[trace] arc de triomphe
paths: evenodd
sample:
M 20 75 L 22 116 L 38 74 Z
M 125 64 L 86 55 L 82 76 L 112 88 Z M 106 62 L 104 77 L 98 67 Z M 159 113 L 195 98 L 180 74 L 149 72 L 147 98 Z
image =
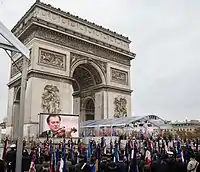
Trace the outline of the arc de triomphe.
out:
M 128 38 L 97 25 L 43 3 L 38 1 L 33 5 L 14 27 L 12 31 L 30 50 L 30 57 L 27 86 L 26 89 L 25 114 L 25 123 L 24 128 L 26 137 L 30 134 L 38 135 L 38 125 L 39 119 L 38 114 L 42 112 L 53 112 L 65 114 L 79 114 L 81 121 L 116 117 L 131 116 L 131 102 L 130 71 L 130 61 L 136 57 L 134 53 L 130 52 L 129 45 L 131 42 Z M 18 69 L 22 69 L 22 57 L 13 53 L 14 62 L 11 66 L 11 70 L 10 79 L 8 85 L 9 89 L 8 102 L 8 113 L 7 132 L 11 137 L 16 137 L 16 128 L 18 121 L 20 98 L 20 80 L 21 74 Z M 51 107 L 48 97 L 50 92 L 53 97 L 54 103 Z

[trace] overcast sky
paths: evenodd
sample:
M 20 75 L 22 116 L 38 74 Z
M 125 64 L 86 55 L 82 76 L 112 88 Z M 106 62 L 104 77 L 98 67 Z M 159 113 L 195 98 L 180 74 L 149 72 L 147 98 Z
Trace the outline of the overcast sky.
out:
M 200 37 L 200 24 L 199 20 L 200 14 L 200 0 L 83 0 L 45 0 L 44 2 L 49 3 L 56 7 L 60 8 L 65 11 L 79 16 L 97 24 L 105 27 L 129 37 L 132 41 L 130 50 L 137 53 L 136 59 L 132 63 L 132 88 L 134 91 L 132 95 L 132 110 L 134 115 L 144 115 L 153 113 L 165 119 L 172 120 L 182 120 L 186 118 L 191 119 L 200 119 Z M 0 19 L 10 30 L 36 0 L 0 0 Z M 0 50 L 1 63 L 0 64 L 0 110 L 1 108 L 0 118 L 6 117 L 7 105 L 7 85 L 10 68 L 9 65 L 10 61 L 3 51 Z

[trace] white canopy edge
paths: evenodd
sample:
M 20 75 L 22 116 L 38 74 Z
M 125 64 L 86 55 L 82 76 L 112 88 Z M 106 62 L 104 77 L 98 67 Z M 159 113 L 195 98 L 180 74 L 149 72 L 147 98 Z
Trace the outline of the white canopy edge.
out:
M 12 51 L 17 51 L 24 55 L 25 57 L 29 58 L 29 49 L 15 36 L 12 32 L 8 30 L 6 26 L 0 21 L 0 36 L 2 36 L 2 38 L 0 40 L 0 48 L 1 48 Z M 4 39 L 6 40 L 3 40 Z

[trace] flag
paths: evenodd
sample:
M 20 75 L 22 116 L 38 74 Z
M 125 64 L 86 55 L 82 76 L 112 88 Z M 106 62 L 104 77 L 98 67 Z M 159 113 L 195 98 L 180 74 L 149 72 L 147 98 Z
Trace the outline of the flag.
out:
M 67 172 L 66 169 L 66 145 L 64 140 L 63 147 L 63 158 L 62 156 L 63 161 L 63 165 L 62 172 Z
M 58 169 L 59 162 L 58 164 L 59 160 L 59 149 L 57 147 L 55 154 L 56 154 L 55 157 L 55 161 L 56 169 Z
M 35 156 L 36 150 L 33 150 L 32 158 L 31 163 L 29 170 L 29 172 L 36 172 L 35 165 Z
M 115 140 L 114 154 L 114 162 L 116 162 L 117 163 L 119 159 L 119 152 L 118 148 L 118 144 Z
M 137 145 L 138 144 L 134 143 L 134 148 L 132 150 L 132 155 L 133 153 L 132 157 L 131 162 L 132 160 L 131 165 L 131 172 L 138 172 L 137 159 L 137 151 L 138 153 Z
M 92 148 L 91 141 L 89 141 L 88 145 L 87 156 L 87 160 L 89 160 L 92 154 L 92 150 L 91 146 Z
M 145 155 L 145 161 L 147 166 L 150 167 L 151 165 L 151 152 L 148 150 L 146 150 Z
M 2 157 L 3 160 L 5 161 L 6 156 L 8 147 L 8 138 L 6 136 L 6 139 L 4 141 L 4 147 Z
M 177 142 L 177 155 L 181 155 L 181 144 L 179 140 Z
M 110 152 L 112 155 L 113 151 L 113 143 L 111 138 L 110 143 Z

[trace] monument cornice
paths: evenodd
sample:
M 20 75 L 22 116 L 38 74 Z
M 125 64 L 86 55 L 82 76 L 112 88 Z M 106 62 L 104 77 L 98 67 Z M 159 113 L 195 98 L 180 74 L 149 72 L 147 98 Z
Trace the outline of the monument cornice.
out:
M 130 94 L 134 91 L 133 90 L 119 87 L 108 85 L 98 84 L 100 85 L 96 85 L 91 87 L 86 90 L 80 91 L 82 92 L 78 91 L 73 93 L 73 96 L 78 96 L 82 94 L 86 94 L 91 92 L 92 89 L 94 92 L 103 91 L 108 91 L 112 92 L 112 91 L 125 94 L 130 95 L 132 95 Z
M 38 70 L 33 70 L 33 69 L 28 71 L 28 75 L 27 77 L 28 79 L 33 77 L 38 78 L 51 80 L 59 82 L 69 83 L 71 84 L 74 79 L 70 77 L 63 75 L 53 73 L 49 72 L 42 71 Z M 21 75 L 15 79 L 11 81 L 7 84 L 9 88 L 11 88 L 19 85 L 21 81 Z
M 36 1 L 25 14 L 18 22 L 13 28 L 12 31 L 15 31 L 27 18 L 34 10 L 36 8 L 44 9 L 45 11 L 54 13 L 54 15 L 59 15 L 60 17 L 64 17 L 70 19 L 75 22 L 85 25 L 91 28 L 99 31 L 103 33 L 107 34 L 111 36 L 119 39 L 125 42 L 130 43 L 132 42 L 126 37 L 121 34 L 119 34 L 115 32 L 98 25 L 94 23 L 90 22 L 85 19 L 83 19 L 77 16 L 73 15 L 68 12 L 63 11 L 59 8 L 56 8 L 50 5 L 51 4 L 46 4 L 37 0 Z
M 91 38 L 86 35 L 84 35 L 68 29 L 67 28 L 59 27 L 56 25 L 43 20 L 32 17 L 24 23 L 22 27 L 16 32 L 14 32 L 15 34 L 22 42 L 26 43 L 28 42 L 24 42 L 24 38 L 25 40 L 27 35 L 32 35 L 33 30 L 34 26 L 37 26 L 51 30 L 55 30 L 54 31 L 62 34 L 65 35 L 79 39 L 90 44 L 97 44 L 95 45 L 103 48 L 108 49 L 112 52 L 118 53 L 123 55 L 130 60 L 134 59 L 136 55 L 135 53 L 128 51 L 119 47 L 115 46 L 109 44 L 93 38 Z M 28 29 L 28 33 L 27 31 Z
M 36 38 L 60 45 L 66 47 L 70 48 L 93 55 L 122 64 L 128 66 L 130 66 L 130 62 L 133 57 L 131 57 L 131 56 L 118 51 L 114 51 L 110 49 L 96 45 L 92 43 L 79 39 L 75 36 L 67 35 L 51 29 L 52 28 L 46 28 L 42 26 L 38 26 L 37 23 L 31 23 L 31 25 L 27 29 L 28 31 L 23 33 L 20 38 L 21 42 L 27 43 L 31 41 L 32 39 Z

